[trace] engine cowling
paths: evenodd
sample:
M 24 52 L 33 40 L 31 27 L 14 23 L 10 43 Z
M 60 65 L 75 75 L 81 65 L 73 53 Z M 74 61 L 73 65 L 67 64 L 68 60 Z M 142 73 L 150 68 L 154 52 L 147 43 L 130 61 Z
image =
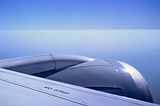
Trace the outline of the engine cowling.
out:
M 51 54 L 47 55 L 33 56 L 19 58 L 0 60 L 0 67 L 19 72 L 27 74 L 29 74 L 41 77 L 68 83 L 80 86 L 97 90 L 114 94 L 132 98 L 141 100 L 149 102 L 153 102 L 152 94 L 151 93 L 148 85 L 146 81 L 142 75 L 134 68 L 130 65 L 120 61 L 103 59 L 95 59 L 87 57 L 75 55 L 62 54 L 60 55 L 52 55 Z
M 60 71 L 53 75 L 46 77 L 49 79 L 56 80 L 67 83 L 97 90 L 110 93 L 128 97 L 145 101 L 149 102 L 153 102 L 153 99 L 148 85 L 146 81 L 142 75 L 134 68 L 132 66 L 122 62 L 114 60 L 98 59 L 94 59 L 96 60 L 90 61 L 76 65 L 73 66 Z M 58 76 L 58 79 L 56 79 L 56 76 Z

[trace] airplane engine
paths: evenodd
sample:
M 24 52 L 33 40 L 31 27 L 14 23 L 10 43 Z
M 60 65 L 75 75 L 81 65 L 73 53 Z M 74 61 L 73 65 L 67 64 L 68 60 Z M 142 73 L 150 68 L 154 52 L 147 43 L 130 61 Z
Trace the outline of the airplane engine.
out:
M 92 89 L 110 93 L 123 96 L 141 100 L 149 102 L 153 102 L 152 94 L 151 93 L 148 85 L 145 79 L 144 78 L 135 68 L 128 64 L 119 61 L 106 59 L 95 59 L 82 56 L 72 55 L 53 55 L 49 54 L 51 55 L 32 56 L 23 58 L 1 60 L 0 63 L 0 67 L 3 68 L 9 69 L 15 71 L 24 73 L 49 79 L 67 83 Z
M 46 78 L 59 81 L 64 82 L 71 84 L 76 85 L 101 91 L 119 95 L 132 98 L 150 102 L 153 102 L 153 99 L 148 85 L 146 81 L 142 75 L 136 69 L 129 65 L 123 62 L 118 61 L 114 60 L 98 59 L 90 59 L 91 61 L 84 62 L 67 68 L 47 77 Z

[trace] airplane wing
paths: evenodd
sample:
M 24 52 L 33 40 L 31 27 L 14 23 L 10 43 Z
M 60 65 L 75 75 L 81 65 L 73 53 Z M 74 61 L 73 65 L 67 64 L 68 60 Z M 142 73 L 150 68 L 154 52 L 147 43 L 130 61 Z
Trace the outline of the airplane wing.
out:
M 159 105 L 134 99 L 128 98 L 121 96 L 116 95 L 102 92 L 85 88 L 60 82 L 55 81 L 37 77 L 30 75 L 24 74 L 17 72 L 0 68 L 0 106 L 120 106 L 159 106 Z

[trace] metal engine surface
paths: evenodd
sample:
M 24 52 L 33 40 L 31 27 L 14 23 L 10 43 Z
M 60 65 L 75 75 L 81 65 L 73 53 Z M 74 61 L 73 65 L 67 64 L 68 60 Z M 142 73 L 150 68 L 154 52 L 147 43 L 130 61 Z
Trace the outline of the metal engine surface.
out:
M 50 55 L 31 56 L 22 58 L 18 58 L 2 60 L 0 62 L 0 67 L 20 72 L 37 76 L 53 80 L 55 80 L 84 87 L 93 89 L 101 91 L 115 94 L 123 96 L 141 100 L 149 102 L 153 102 L 153 99 L 148 85 L 146 81 L 143 77 L 136 69 L 129 65 L 125 63 L 119 61 L 113 60 L 99 59 L 95 59 L 87 57 L 75 55 L 62 54 L 60 55 L 54 55 L 48 54 Z

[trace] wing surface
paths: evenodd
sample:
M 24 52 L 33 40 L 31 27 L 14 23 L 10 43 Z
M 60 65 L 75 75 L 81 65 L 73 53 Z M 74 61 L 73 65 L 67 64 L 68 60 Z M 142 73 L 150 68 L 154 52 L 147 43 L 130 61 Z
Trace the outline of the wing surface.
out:
M 115 95 L 98 91 L 85 88 L 60 82 L 55 81 L 37 77 L 20 73 L 0 68 L 0 106 L 120 106 L 118 105 L 125 106 L 160 106 L 158 105 L 133 99 Z

